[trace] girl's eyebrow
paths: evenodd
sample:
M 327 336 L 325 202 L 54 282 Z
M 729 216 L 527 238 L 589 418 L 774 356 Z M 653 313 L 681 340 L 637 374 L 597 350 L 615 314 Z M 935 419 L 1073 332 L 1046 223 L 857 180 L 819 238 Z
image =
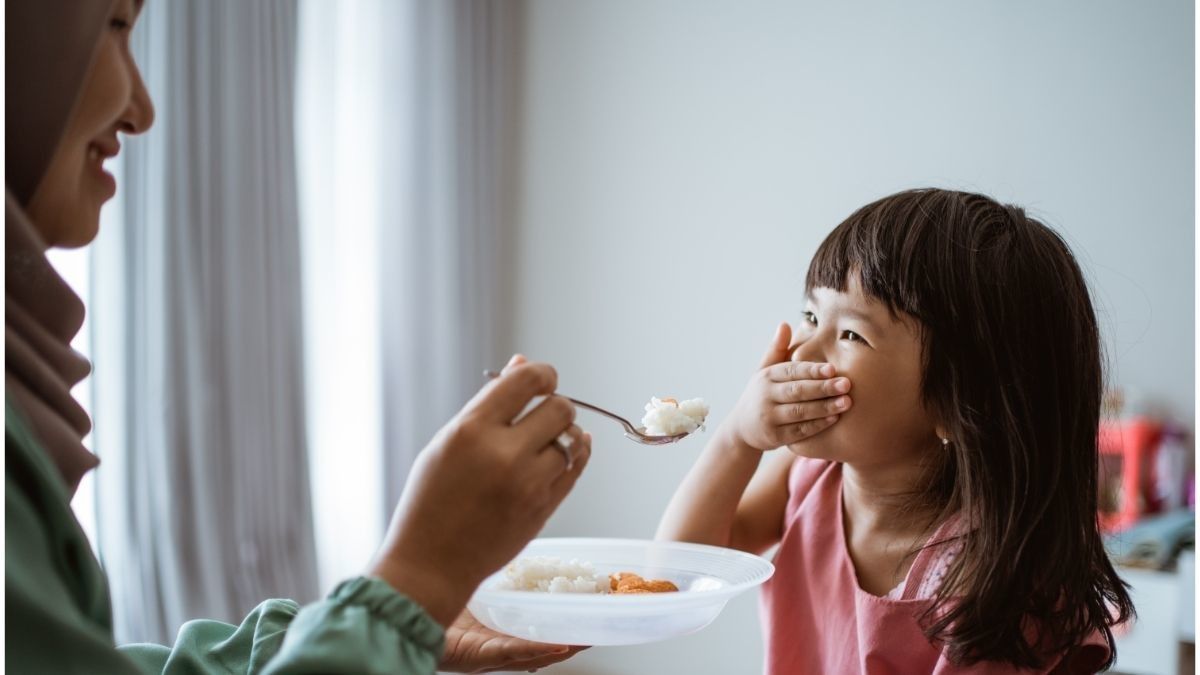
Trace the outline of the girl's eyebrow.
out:
M 875 331 L 881 331 L 882 329 L 880 325 L 868 314 L 860 310 L 852 308 L 847 308 L 840 313 L 862 321 Z

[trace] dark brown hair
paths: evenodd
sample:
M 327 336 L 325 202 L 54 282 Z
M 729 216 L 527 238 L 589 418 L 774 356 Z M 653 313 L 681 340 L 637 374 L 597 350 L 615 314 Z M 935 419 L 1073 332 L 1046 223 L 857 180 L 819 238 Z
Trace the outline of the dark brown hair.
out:
M 927 638 L 946 647 L 949 657 L 957 662 L 1004 661 L 1019 667 L 1036 667 L 1081 645 L 1093 631 L 1101 630 L 1115 655 L 1111 627 L 1135 615 L 1127 589 L 1107 557 L 1098 528 L 1098 434 L 1103 386 L 1102 354 L 1096 317 L 1083 274 L 1064 239 L 1018 207 L 999 203 L 983 195 L 937 189 L 901 192 L 862 207 L 838 226 L 820 246 L 809 268 L 805 286 L 846 290 L 850 274 L 857 274 L 865 294 L 920 322 L 924 354 L 922 401 L 953 441 L 931 468 L 921 505 L 942 520 L 958 513 L 964 518 L 963 544 L 929 610 L 921 616 Z

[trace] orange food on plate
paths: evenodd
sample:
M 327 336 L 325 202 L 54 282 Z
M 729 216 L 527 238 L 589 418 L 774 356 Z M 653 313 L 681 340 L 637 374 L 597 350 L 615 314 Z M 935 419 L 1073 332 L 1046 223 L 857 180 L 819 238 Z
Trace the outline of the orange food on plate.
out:
M 646 579 L 636 574 L 628 572 L 610 574 L 610 591 L 617 594 L 630 594 L 676 592 L 679 590 L 675 584 L 667 580 Z

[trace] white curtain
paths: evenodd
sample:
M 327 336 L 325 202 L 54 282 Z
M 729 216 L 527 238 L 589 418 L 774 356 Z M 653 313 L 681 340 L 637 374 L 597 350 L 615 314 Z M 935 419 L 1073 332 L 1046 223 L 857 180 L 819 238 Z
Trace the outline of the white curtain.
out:
M 383 371 L 385 504 L 396 503 L 415 454 L 482 384 L 482 370 L 501 366 L 508 340 L 502 333 L 507 279 L 506 195 L 513 191 L 505 180 L 514 78 L 513 2 L 423 0 L 413 3 L 412 37 L 408 40 L 388 40 L 384 63 L 409 61 L 415 65 L 413 75 L 385 88 L 384 105 L 389 110 L 412 106 L 411 116 L 404 125 L 383 125 L 383 175 L 406 189 L 384 191 L 383 212 L 396 215 L 381 232 Z
M 515 75 L 515 3 L 503 0 L 363 0 L 333 3 L 307 0 L 301 4 L 299 124 L 308 356 L 307 367 L 317 537 L 323 584 L 359 570 L 370 555 L 399 496 L 415 454 L 482 384 L 482 369 L 501 365 L 511 346 L 505 321 L 511 256 L 505 227 L 512 214 L 505 168 L 509 166 Z
M 293 127 L 297 10 L 294 0 L 148 2 L 134 36 L 134 50 L 159 113 L 153 131 L 127 143 L 118 214 L 101 234 L 92 261 L 91 324 L 93 328 L 95 449 L 103 460 L 97 476 L 99 549 L 113 588 L 117 639 L 169 642 L 182 622 L 195 618 L 237 620 L 265 597 L 313 600 L 318 593 L 305 437 L 299 217 Z

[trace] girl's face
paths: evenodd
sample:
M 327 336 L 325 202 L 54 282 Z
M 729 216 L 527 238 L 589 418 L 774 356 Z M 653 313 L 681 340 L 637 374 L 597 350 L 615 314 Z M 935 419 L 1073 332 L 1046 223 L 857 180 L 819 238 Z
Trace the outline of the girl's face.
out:
M 893 318 L 886 305 L 864 295 L 856 275 L 852 275 L 846 293 L 827 288 L 814 288 L 793 342 L 792 360 L 797 361 L 826 362 L 835 365 L 838 375 L 850 378 L 852 405 L 831 428 L 804 441 L 790 445 L 789 449 L 802 456 L 843 462 L 859 467 L 910 464 L 941 447 L 934 421 L 921 403 L 922 345 L 917 320 L 907 316 Z
M 114 177 L 103 169 L 103 162 L 121 151 L 117 133 L 135 134 L 144 132 L 152 123 L 154 115 L 153 107 L 129 48 L 129 35 L 139 7 L 133 0 L 120 0 L 115 5 L 100 39 L 92 65 L 66 129 L 46 171 L 28 205 L 28 213 L 48 246 L 73 247 L 82 246 L 94 238 L 98 229 L 100 208 L 116 192 Z

